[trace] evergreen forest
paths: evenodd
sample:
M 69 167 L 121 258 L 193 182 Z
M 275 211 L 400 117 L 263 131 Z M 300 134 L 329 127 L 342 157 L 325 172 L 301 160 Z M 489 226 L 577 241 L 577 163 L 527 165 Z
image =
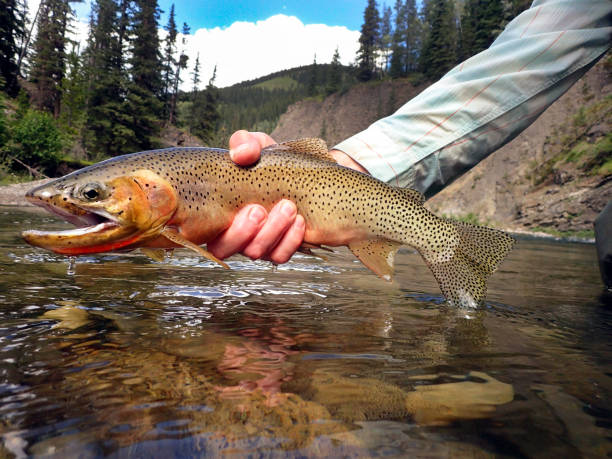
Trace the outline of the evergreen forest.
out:
M 408 78 L 415 82 L 435 81 L 459 62 L 489 46 L 509 21 L 530 5 L 529 0 L 396 0 L 393 7 L 381 6 L 374 0 L 364 0 L 364 13 L 357 56 L 343 56 L 354 61 L 351 66 L 342 65 L 338 49 L 330 63 L 317 63 L 316 56 L 311 64 L 222 88 L 215 86 L 216 70 L 210 75 L 201 75 L 201 63 L 207 58 L 203 49 L 190 64 L 186 49 L 186 38 L 190 33 L 190 25 L 176 23 L 174 5 L 166 12 L 161 12 L 156 0 L 93 0 L 87 41 L 79 44 L 70 38 L 75 22 L 73 4 L 78 0 L 42 0 L 36 11 L 28 12 L 25 0 L 0 0 L 0 183 L 57 175 L 112 156 L 170 145 L 163 135 L 170 129 L 177 129 L 194 137 L 203 145 L 225 146 L 231 133 L 239 128 L 271 132 L 291 103 L 308 98 L 323 98 L 331 94 L 345 91 L 353 85 L 389 79 Z M 159 31 L 162 27 L 166 32 L 161 40 Z

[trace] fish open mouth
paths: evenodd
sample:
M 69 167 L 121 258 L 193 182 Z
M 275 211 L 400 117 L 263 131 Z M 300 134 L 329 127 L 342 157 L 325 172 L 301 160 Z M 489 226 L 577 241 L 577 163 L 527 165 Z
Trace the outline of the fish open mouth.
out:
M 101 229 L 120 225 L 117 219 L 106 212 L 102 210 L 98 211 L 92 211 L 81 207 L 71 203 L 65 207 L 59 207 L 51 203 L 45 202 L 35 198 L 28 197 L 29 201 L 38 206 L 43 208 L 49 212 L 60 217 L 76 226 L 76 228 L 62 231 L 42 231 L 32 230 L 38 233 L 53 234 L 60 234 L 68 236 L 85 234 L 88 232 L 95 232 Z
M 115 217 L 103 210 L 89 210 L 69 202 L 62 202 L 61 207 L 51 202 L 28 196 L 28 200 L 34 204 L 62 218 L 76 226 L 76 228 L 58 231 L 50 231 L 30 230 L 22 232 L 22 236 L 29 244 L 51 250 L 55 252 L 70 255 L 75 255 L 104 252 L 119 249 L 131 243 L 138 232 L 136 228 L 124 225 Z

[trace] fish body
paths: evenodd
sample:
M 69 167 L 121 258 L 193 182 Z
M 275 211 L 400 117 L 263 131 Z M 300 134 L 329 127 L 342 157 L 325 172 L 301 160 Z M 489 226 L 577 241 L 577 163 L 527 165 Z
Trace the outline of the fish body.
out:
M 432 270 L 445 296 L 455 304 L 472 306 L 483 300 L 486 289 L 486 280 L 512 247 L 514 240 L 503 232 L 437 217 L 423 206 L 424 198 L 418 191 L 394 187 L 365 174 L 336 164 L 331 157 L 324 142 L 316 139 L 305 139 L 268 147 L 262 151 L 261 160 L 249 167 L 236 166 L 230 159 L 227 150 L 207 148 L 174 148 L 141 152 L 117 157 L 80 170 L 29 191 L 26 196 L 32 202 L 66 218 L 77 225 L 77 229 L 60 232 L 25 231 L 23 235 L 27 242 L 68 256 L 139 248 L 166 249 L 184 245 L 228 267 L 200 246 L 214 239 L 229 227 L 238 210 L 250 203 L 258 203 L 269 210 L 282 199 L 292 199 L 305 220 L 305 250 L 317 246 L 347 246 L 368 267 L 383 279 L 390 280 L 393 274 L 393 258 L 400 245 L 408 245 L 417 249 Z

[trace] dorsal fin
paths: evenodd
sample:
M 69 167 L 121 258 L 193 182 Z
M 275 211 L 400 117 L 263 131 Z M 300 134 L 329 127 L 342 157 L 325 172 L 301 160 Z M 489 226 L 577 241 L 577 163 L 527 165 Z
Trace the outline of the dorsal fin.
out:
M 413 189 L 407 188 L 400 188 L 401 192 L 408 198 L 415 201 L 420 204 L 424 203 L 426 199 L 424 195 L 418 191 Z
M 271 145 L 263 149 L 263 151 L 284 151 L 301 154 L 305 154 L 324 160 L 335 162 L 337 161 L 330 155 L 326 142 L 324 140 L 317 138 L 305 138 L 284 142 L 279 144 Z

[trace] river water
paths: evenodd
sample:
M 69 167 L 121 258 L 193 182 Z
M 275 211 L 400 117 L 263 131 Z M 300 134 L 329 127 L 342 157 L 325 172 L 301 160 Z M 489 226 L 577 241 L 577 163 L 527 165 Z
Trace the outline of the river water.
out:
M 390 284 L 380 281 L 343 249 L 325 261 L 301 254 L 279 268 L 237 256 L 229 260 L 232 271 L 226 271 L 182 249 L 161 263 L 139 254 L 83 256 L 71 264 L 67 258 L 27 246 L 19 237 L 20 230 L 69 227 L 50 216 L 0 206 L 0 457 L 191 457 L 195 456 L 252 457 L 609 457 L 612 453 L 612 310 L 599 278 L 594 245 L 522 239 L 490 281 L 487 305 L 476 311 L 459 311 L 445 306 L 432 275 L 416 253 L 403 248 L 396 258 L 396 280 Z

